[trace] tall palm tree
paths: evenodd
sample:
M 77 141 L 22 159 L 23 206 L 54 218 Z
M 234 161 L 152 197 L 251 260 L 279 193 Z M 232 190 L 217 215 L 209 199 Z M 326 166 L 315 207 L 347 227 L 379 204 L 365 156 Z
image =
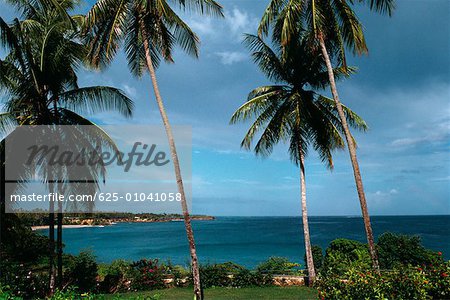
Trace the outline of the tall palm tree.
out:
M 133 102 L 119 90 L 111 87 L 96 86 L 80 88 L 77 83 L 76 68 L 83 63 L 87 53 L 86 47 L 79 42 L 79 32 L 82 16 L 75 16 L 69 20 L 49 1 L 30 1 L 27 5 L 22 1 L 21 12 L 25 19 L 20 21 L 16 18 L 10 26 L 0 17 L 0 31 L 2 44 L 9 52 L 5 59 L 0 61 L 0 85 L 7 95 L 5 105 L 7 112 L 0 115 L 0 129 L 5 129 L 10 120 L 18 125 L 41 125 L 45 124 L 68 125 L 90 125 L 97 129 L 93 134 L 101 138 L 104 146 L 114 148 L 113 141 L 99 128 L 93 123 L 83 117 L 78 113 L 93 113 L 102 111 L 115 110 L 126 116 L 131 116 Z M 54 239 L 54 202 L 50 202 L 49 226 L 50 252 L 50 291 L 54 291 L 55 285 L 54 252 L 55 246 Z M 58 279 L 61 284 L 62 273 L 62 207 L 58 207 L 59 212 L 58 217 L 57 245 L 58 263 Z M 104 170 L 95 166 L 88 171 L 86 180 L 96 181 L 98 177 L 104 175 Z M 57 3 L 65 9 L 71 9 L 73 1 L 68 0 Z M 48 187 L 51 192 L 61 188 L 60 184 L 55 185 L 49 180 Z M 76 193 L 83 190 L 74 185 L 70 185 L 67 192 Z M 42 174 L 45 179 L 50 174 Z
M 110 63 L 120 46 L 124 45 L 130 70 L 133 75 L 140 77 L 147 71 L 149 72 L 158 108 L 166 131 L 175 172 L 178 190 L 181 195 L 181 203 L 186 231 L 189 244 L 194 285 L 194 293 L 195 299 L 202 299 L 198 261 L 191 221 L 187 205 L 176 147 L 169 121 L 158 86 L 155 69 L 159 64 L 161 58 L 168 62 L 173 62 L 172 53 L 173 49 L 176 44 L 191 56 L 198 57 L 199 38 L 189 27 L 175 12 L 166 0 L 150 0 L 146 1 L 138 0 L 99 0 L 92 8 L 87 15 L 86 26 L 90 34 L 86 36 L 90 46 L 89 59 L 95 67 L 103 67 Z M 183 10 L 195 11 L 205 14 L 222 17 L 222 6 L 213 0 L 177 0 L 173 2 Z
M 351 133 L 345 117 L 343 106 L 339 98 L 333 71 L 333 60 L 346 67 L 345 48 L 349 48 L 352 52 L 360 55 L 368 53 L 368 49 L 365 40 L 362 26 L 352 7 L 356 3 L 367 4 L 373 10 L 391 15 L 395 7 L 395 0 L 297 0 L 289 1 L 271 0 L 264 13 L 258 28 L 259 35 L 267 35 L 271 26 L 273 27 L 273 37 L 285 45 L 296 35 L 298 26 L 306 29 L 309 33 L 309 41 L 313 52 L 319 49 L 326 64 L 331 91 L 343 128 L 351 161 L 367 237 L 369 249 L 374 269 L 379 271 L 379 266 L 369 214 L 359 165 L 356 150 L 356 145 L 351 137 Z
M 279 47 L 274 51 L 259 37 L 251 35 L 246 35 L 245 42 L 252 52 L 253 59 L 267 78 L 279 84 L 259 87 L 251 91 L 246 102 L 232 116 L 231 123 L 253 119 L 253 123 L 242 141 L 241 146 L 250 150 L 253 139 L 259 139 L 254 148 L 255 154 L 266 156 L 272 152 L 274 146 L 281 141 L 288 142 L 290 158 L 300 169 L 302 219 L 309 280 L 310 285 L 315 281 L 315 272 L 310 239 L 306 200 L 305 158 L 309 145 L 314 148 L 328 168 L 333 169 L 332 150 L 345 147 L 341 134 L 344 128 L 337 115 L 336 108 L 332 100 L 316 92 L 328 85 L 326 70 L 322 57 L 311 55 L 305 39 L 292 39 L 287 47 Z M 347 121 L 355 128 L 365 130 L 367 125 L 361 118 L 348 108 L 343 107 Z M 339 68 L 334 70 L 337 77 L 348 76 L 352 69 Z

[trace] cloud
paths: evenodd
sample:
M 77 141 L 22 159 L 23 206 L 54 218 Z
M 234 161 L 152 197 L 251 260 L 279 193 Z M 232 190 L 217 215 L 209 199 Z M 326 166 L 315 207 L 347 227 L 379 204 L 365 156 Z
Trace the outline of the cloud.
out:
M 261 184 L 261 182 L 252 180 L 242 179 L 224 179 L 220 181 L 223 183 L 239 184 L 248 185 L 257 185 Z
M 195 18 L 190 19 L 188 23 L 193 31 L 200 35 L 201 36 L 210 36 L 214 35 L 215 32 L 213 24 L 212 19 L 207 17 L 203 17 L 201 18 Z
M 220 43 L 226 42 L 239 43 L 242 41 L 243 35 L 245 33 L 250 33 L 255 32 L 258 25 L 258 18 L 244 10 L 241 8 L 235 7 L 231 10 L 224 10 L 225 19 L 215 19 L 208 17 L 197 18 L 189 17 L 187 22 L 194 32 L 198 34 L 202 40 L 205 38 L 210 41 L 213 40 Z
M 137 96 L 137 92 L 136 88 L 133 87 L 127 84 L 123 84 L 122 87 L 126 95 L 132 98 L 135 98 Z
M 243 33 L 247 33 L 254 32 L 258 25 L 258 19 L 244 11 L 242 11 L 235 6 L 232 11 L 225 12 L 226 22 L 233 36 L 239 41 L 241 41 Z
M 367 192 L 367 196 L 369 203 L 377 207 L 390 205 L 393 198 L 394 197 L 399 194 L 399 193 L 398 189 L 394 188 L 391 189 L 387 191 L 377 190 L 376 192 L 368 193 Z
M 243 61 L 247 59 L 247 55 L 245 53 L 241 52 L 233 52 L 226 51 L 222 52 L 218 52 L 214 53 L 218 56 L 219 56 L 221 63 L 225 65 L 230 65 Z

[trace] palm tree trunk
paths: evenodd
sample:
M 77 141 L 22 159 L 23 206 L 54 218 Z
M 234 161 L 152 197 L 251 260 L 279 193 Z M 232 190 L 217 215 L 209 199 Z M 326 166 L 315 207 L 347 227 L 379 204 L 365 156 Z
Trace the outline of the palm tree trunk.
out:
M 49 279 L 49 290 L 50 296 L 54 294 L 56 281 L 55 280 L 55 267 L 54 263 L 55 257 L 55 236 L 54 232 L 55 226 L 54 201 L 50 201 L 49 208 L 49 274 L 50 278 Z
M 203 294 L 201 290 L 199 267 L 194 238 L 194 235 L 185 195 L 179 162 L 174 139 L 168 117 L 166 113 L 157 82 L 155 70 L 152 62 L 150 46 L 147 38 L 143 37 L 147 66 L 149 71 L 156 99 L 166 132 L 170 148 L 171 155 L 173 162 L 176 178 L 178 190 L 181 196 L 181 203 L 187 237 L 189 244 L 194 287 L 194 298 L 197 300 L 203 299 Z M 145 29 L 142 28 L 144 35 L 145 37 Z
M 331 90 L 342 125 L 347 143 L 353 170 L 359 199 L 367 237 L 368 244 L 374 270 L 379 271 L 379 265 L 371 224 L 370 217 L 368 211 L 362 179 L 356 153 L 356 147 L 349 129 L 345 114 L 342 107 L 338 94 L 330 58 L 328 54 L 323 36 L 319 34 L 319 39 L 321 50 L 325 60 L 327 67 Z
M 62 287 L 63 280 L 62 263 L 63 265 L 62 258 L 63 251 L 62 246 L 62 230 L 63 220 L 62 203 L 58 201 L 57 227 L 57 286 L 60 290 Z
M 310 286 L 314 283 L 316 276 L 313 259 L 311 246 L 309 229 L 307 208 L 306 199 L 306 183 L 305 178 L 304 155 L 300 146 L 299 147 L 300 165 L 301 196 L 302 219 L 304 235 L 307 269 L 308 267 L 308 285 Z
M 6 181 L 5 168 L 6 170 L 5 163 L 5 140 L 3 139 L 0 143 L 0 251 L 2 251 L 2 246 L 4 233 L 6 233 L 5 225 L 6 207 Z M 2 272 L 1 267 L 0 269 L 0 278 L 2 274 Z

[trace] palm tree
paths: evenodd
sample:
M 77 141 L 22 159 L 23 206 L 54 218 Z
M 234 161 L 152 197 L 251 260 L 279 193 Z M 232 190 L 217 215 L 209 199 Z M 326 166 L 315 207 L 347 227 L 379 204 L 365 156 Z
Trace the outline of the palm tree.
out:
M 319 154 L 323 162 L 332 170 L 332 150 L 345 147 L 341 134 L 343 130 L 342 124 L 337 116 L 336 108 L 332 100 L 316 92 L 316 90 L 323 89 L 328 85 L 326 70 L 322 57 L 311 55 L 306 40 L 300 38 L 292 39 L 287 47 L 272 50 L 259 36 L 246 35 L 245 42 L 252 52 L 253 59 L 267 78 L 279 84 L 259 87 L 250 92 L 246 103 L 241 106 L 232 116 L 231 123 L 253 119 L 253 123 L 242 141 L 241 146 L 247 149 L 251 149 L 252 141 L 258 136 L 258 141 L 254 148 L 255 154 L 266 156 L 270 154 L 277 143 L 281 141 L 288 141 L 290 158 L 300 169 L 301 199 L 303 229 L 309 279 L 311 285 L 315 279 L 315 273 L 310 240 L 306 200 L 305 157 L 308 150 L 308 146 L 312 146 Z M 343 107 L 346 119 L 354 128 L 366 130 L 366 123 L 350 109 Z M 348 76 L 352 69 L 339 68 L 333 71 L 337 77 Z
M 352 8 L 352 4 L 359 3 L 367 4 L 373 10 L 391 15 L 395 7 L 395 0 L 299 0 L 289 1 L 271 0 L 262 17 L 258 30 L 260 36 L 267 35 L 271 25 L 273 29 L 273 37 L 285 45 L 296 35 L 298 26 L 304 28 L 310 33 L 308 39 L 314 53 L 319 48 L 327 67 L 328 77 L 331 91 L 343 128 L 353 169 L 356 186 L 362 212 L 373 268 L 379 271 L 379 266 L 363 184 L 356 151 L 356 146 L 353 140 L 337 90 L 332 64 L 332 59 L 346 68 L 345 47 L 349 48 L 352 52 L 361 55 L 369 52 L 365 40 L 362 25 Z
M 173 49 L 176 44 L 190 55 L 197 57 L 199 40 L 197 36 L 189 27 L 174 11 L 166 0 L 157 1 L 153 0 L 144 1 L 136 0 L 99 0 L 92 8 L 87 15 L 86 26 L 89 32 L 87 39 L 90 46 L 89 58 L 94 67 L 103 67 L 110 63 L 117 51 L 123 43 L 127 55 L 128 65 L 132 74 L 138 77 L 142 76 L 146 70 L 149 72 L 158 108 L 166 131 L 175 172 L 178 190 L 181 195 L 181 203 L 186 231 L 189 244 L 194 285 L 194 293 L 195 299 L 201 299 L 202 297 L 198 262 L 190 216 L 187 205 L 176 147 L 172 131 L 159 89 L 156 76 L 155 69 L 159 64 L 161 58 L 168 62 L 173 62 L 172 53 Z M 178 0 L 174 2 L 183 10 L 194 10 L 204 14 L 223 17 L 222 6 L 213 0 Z
M 101 129 L 77 113 L 94 113 L 104 111 L 115 110 L 126 116 L 130 116 L 133 106 L 132 101 L 119 90 L 111 87 L 96 86 L 80 88 L 77 83 L 76 67 L 84 62 L 87 51 L 84 45 L 79 42 L 79 26 L 82 20 L 81 16 L 75 16 L 68 21 L 65 14 L 61 14 L 50 1 L 30 1 L 27 6 L 23 4 L 21 12 L 25 19 L 20 21 L 16 18 L 10 26 L 0 17 L 0 23 L 1 43 L 10 51 L 5 59 L 0 61 L 0 85 L 7 94 L 7 99 L 5 105 L 7 112 L 0 115 L 0 123 L 2 131 L 11 121 L 19 125 L 40 125 L 45 124 L 68 125 L 89 125 L 96 128 L 93 135 L 101 138 L 101 142 L 104 147 L 114 148 L 114 143 Z M 54 211 L 53 202 L 50 202 L 49 228 L 50 250 L 50 293 L 55 289 L 54 250 Z M 61 284 L 62 273 L 62 207 L 58 207 L 59 212 L 58 217 L 57 245 L 58 261 L 58 279 Z M 104 170 L 96 166 L 87 171 L 86 180 L 96 181 L 98 177 L 104 176 Z M 72 0 L 57 2 L 65 9 L 70 9 L 72 5 Z M 62 188 L 61 184 L 55 185 L 48 180 L 48 187 L 51 192 Z M 69 193 L 77 193 L 76 185 L 70 185 Z M 42 178 L 47 178 L 50 174 L 42 174 Z M 61 174 L 62 178 L 70 174 Z

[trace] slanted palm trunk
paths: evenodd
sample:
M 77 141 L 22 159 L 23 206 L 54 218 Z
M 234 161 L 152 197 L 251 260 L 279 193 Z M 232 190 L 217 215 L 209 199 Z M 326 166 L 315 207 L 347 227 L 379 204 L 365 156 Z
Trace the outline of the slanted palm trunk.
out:
M 314 282 L 316 277 L 313 259 L 310 238 L 308 218 L 307 210 L 306 197 L 306 187 L 305 174 L 304 159 L 304 155 L 301 148 L 299 149 L 300 163 L 300 170 L 301 192 L 302 221 L 303 225 L 306 257 L 306 262 L 308 270 L 308 285 L 311 286 Z
M 319 38 L 321 50 L 325 60 L 327 67 L 331 90 L 342 125 L 347 143 L 353 170 L 359 199 L 363 217 L 370 253 L 372 260 L 373 268 L 377 271 L 379 271 L 379 266 L 377 254 L 375 247 L 373 235 L 370 218 L 368 211 L 362 179 L 356 153 L 356 147 L 350 132 L 344 111 L 343 110 L 338 94 L 333 71 L 330 58 L 328 54 L 323 36 L 320 33 Z
M 0 252 L 1 250 L 4 237 L 4 233 L 6 233 L 5 225 L 6 207 L 6 183 L 5 168 L 6 170 L 5 161 L 5 140 L 3 139 L 0 143 Z M 2 271 L 0 268 L 0 276 L 2 275 Z
M 55 258 L 55 236 L 54 232 L 55 226 L 54 201 L 50 201 L 49 208 L 49 274 L 50 278 L 49 279 L 49 294 L 52 295 L 54 294 L 56 281 L 55 280 L 55 266 L 54 262 Z
M 57 251 L 57 286 L 60 290 L 62 287 L 63 279 L 62 264 L 63 266 L 62 257 L 63 252 L 62 241 L 62 232 L 63 218 L 62 203 L 58 202 L 57 224 L 57 247 L 56 245 Z
M 155 70 L 152 62 L 150 46 L 147 38 L 144 37 L 144 45 L 147 65 L 150 75 L 154 92 L 158 106 L 166 132 L 170 148 L 171 155 L 173 162 L 177 183 L 178 191 L 181 195 L 181 203 L 187 237 L 189 244 L 194 287 L 194 298 L 197 300 L 203 299 L 200 280 L 199 268 L 193 231 L 192 229 L 191 220 L 189 213 L 185 195 L 179 162 L 174 139 L 171 128 L 158 87 Z M 144 34 L 145 30 L 143 30 Z

